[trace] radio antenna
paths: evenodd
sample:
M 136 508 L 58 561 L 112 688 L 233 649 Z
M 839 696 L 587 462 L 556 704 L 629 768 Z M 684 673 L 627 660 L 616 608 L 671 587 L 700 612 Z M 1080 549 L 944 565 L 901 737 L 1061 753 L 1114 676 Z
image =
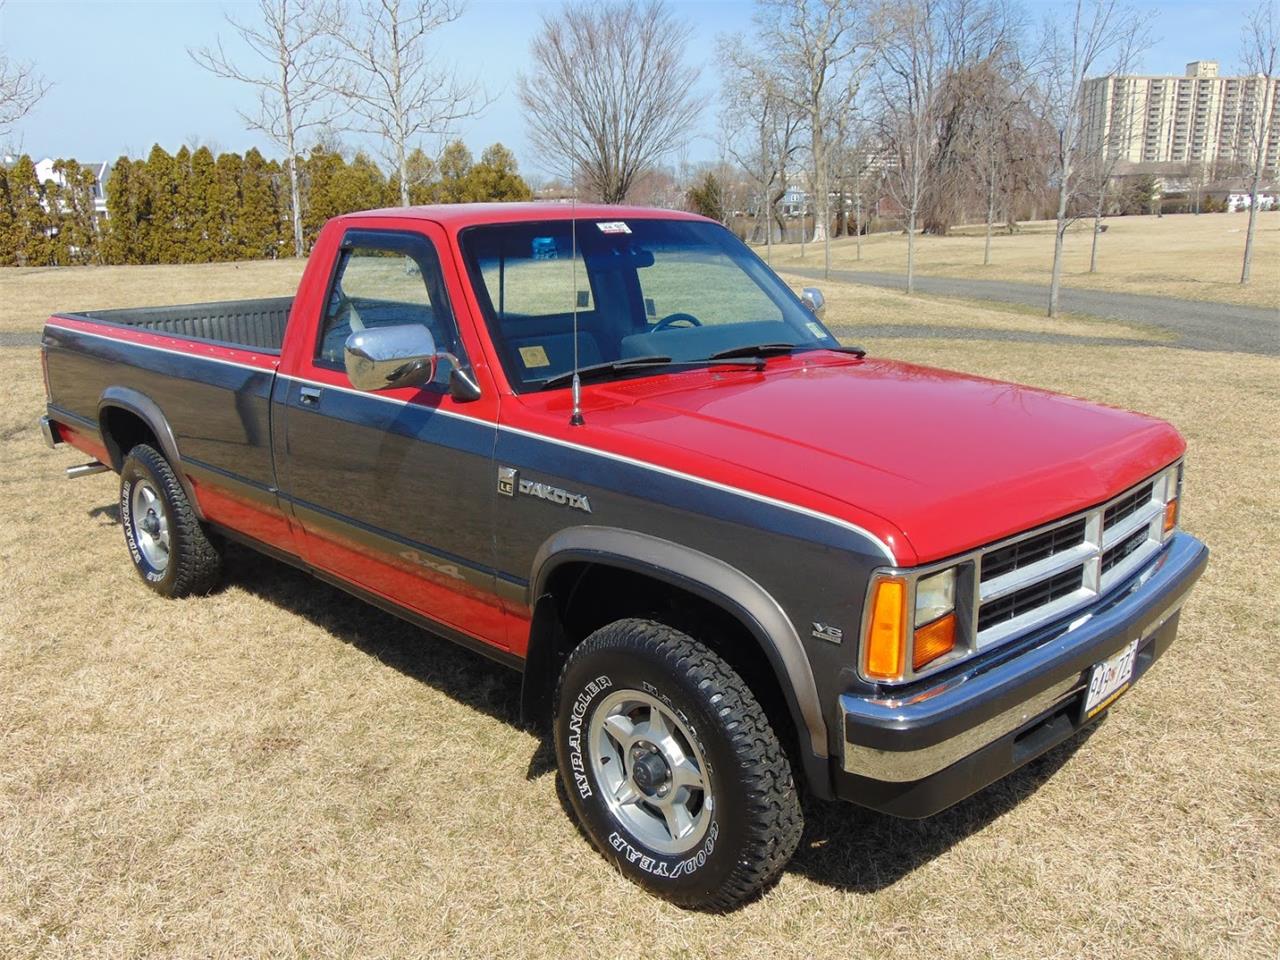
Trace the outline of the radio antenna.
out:
M 581 410 L 581 383 L 579 373 L 578 290 L 576 283 L 576 259 L 577 255 L 576 236 L 576 205 L 577 195 L 575 158 L 571 157 L 571 265 L 572 287 L 571 292 L 573 351 L 573 375 L 571 384 L 572 410 L 570 421 L 570 426 L 581 426 L 585 423 Z

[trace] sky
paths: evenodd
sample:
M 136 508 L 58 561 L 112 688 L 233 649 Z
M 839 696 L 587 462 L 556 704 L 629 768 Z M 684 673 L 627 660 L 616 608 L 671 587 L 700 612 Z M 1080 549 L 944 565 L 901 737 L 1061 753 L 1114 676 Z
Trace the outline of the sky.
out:
M 140 157 L 156 142 L 171 151 L 192 140 L 241 152 L 255 146 L 272 157 L 280 154 L 261 135 L 246 130 L 237 109 L 252 109 L 253 95 L 248 87 L 212 76 L 192 62 L 186 50 L 223 40 L 231 54 L 242 49 L 224 17 L 251 18 L 257 6 L 252 0 L 7 0 L 0 9 L 0 47 L 11 60 L 32 61 L 53 87 L 33 113 L 15 128 L 8 144 L 34 156 L 73 157 L 82 161 L 113 160 L 123 153 Z M 487 145 L 499 140 L 515 151 L 523 172 L 546 173 L 531 150 L 515 91 L 516 76 L 529 65 L 528 47 L 544 13 L 554 13 L 560 3 L 511 0 L 472 0 L 462 18 L 436 34 L 435 48 L 464 72 L 479 75 L 494 101 L 482 117 L 466 121 L 455 131 L 477 155 Z M 1139 72 L 1180 74 L 1186 62 L 1197 59 L 1219 59 L 1225 74 L 1237 66 L 1242 16 L 1253 0 L 1169 0 L 1150 5 L 1153 43 L 1143 57 Z M 751 28 L 752 4 L 727 0 L 672 0 L 672 6 L 693 28 L 685 59 L 702 68 L 697 95 L 707 104 L 700 133 L 688 145 L 684 159 L 694 162 L 716 158 L 714 105 L 719 84 L 714 62 L 717 35 Z M 1063 8 L 1061 0 L 1025 0 L 1031 16 L 1037 20 Z M 350 134 L 345 141 L 376 153 L 378 144 Z M 429 152 L 439 144 L 424 143 Z

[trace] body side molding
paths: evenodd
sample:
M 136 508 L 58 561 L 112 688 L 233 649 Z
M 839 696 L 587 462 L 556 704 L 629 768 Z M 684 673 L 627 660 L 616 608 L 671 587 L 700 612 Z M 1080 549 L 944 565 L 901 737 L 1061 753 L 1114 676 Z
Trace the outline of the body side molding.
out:
M 526 603 L 532 608 L 542 596 L 551 573 L 564 562 L 585 561 L 622 567 L 687 590 L 723 607 L 750 629 L 777 673 L 797 726 L 807 732 L 809 749 L 817 758 L 829 756 L 827 730 L 810 663 L 796 629 L 775 599 L 757 581 L 715 557 L 676 543 L 629 530 L 599 526 L 580 526 L 563 529 L 546 540 L 535 555 Z

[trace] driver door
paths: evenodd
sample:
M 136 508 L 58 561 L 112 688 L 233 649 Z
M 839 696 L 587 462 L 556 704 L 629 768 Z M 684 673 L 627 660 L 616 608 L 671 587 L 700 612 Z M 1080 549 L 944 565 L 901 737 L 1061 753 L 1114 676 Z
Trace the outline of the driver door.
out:
M 448 363 L 442 362 L 435 383 L 374 392 L 355 389 L 343 368 L 343 346 L 350 333 L 383 325 L 422 324 L 430 329 L 439 349 L 453 354 L 464 368 L 468 363 L 433 242 L 423 233 L 364 229 L 347 231 L 336 263 L 311 354 L 288 384 L 283 428 L 287 491 L 303 535 L 305 559 L 315 568 L 462 633 L 505 648 L 507 641 L 492 568 L 493 452 L 497 427 L 447 393 Z

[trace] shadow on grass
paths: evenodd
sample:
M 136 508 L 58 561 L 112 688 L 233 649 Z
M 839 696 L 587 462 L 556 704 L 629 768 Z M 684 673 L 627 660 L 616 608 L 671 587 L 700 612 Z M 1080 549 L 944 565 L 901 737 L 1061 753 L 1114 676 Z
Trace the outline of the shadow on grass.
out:
M 225 586 L 239 588 L 318 625 L 340 640 L 370 655 L 388 666 L 443 693 L 459 703 L 513 726 L 520 726 L 519 710 L 520 676 L 516 671 L 402 620 L 282 562 L 233 543 L 226 544 Z
M 381 662 L 504 724 L 523 727 L 519 715 L 520 677 L 515 671 L 401 620 L 288 565 L 235 544 L 228 544 L 225 582 L 310 621 Z M 1096 724 L 997 783 L 935 817 L 918 821 L 903 820 L 842 803 L 823 802 L 810 798 L 805 803 L 806 826 L 801 844 L 787 869 L 819 883 L 854 893 L 871 893 L 888 887 L 1009 811 L 1051 777 L 1090 736 Z M 542 737 L 530 758 L 526 775 L 531 781 L 554 771 L 557 763 L 550 737 Z M 576 823 L 567 797 L 557 777 L 557 796 L 566 815 Z M 113 506 L 91 510 L 92 515 L 112 518 Z
M 893 884 L 999 818 L 1037 790 L 1084 744 L 1100 724 L 1094 724 L 1001 780 L 943 812 L 923 820 L 905 820 L 846 804 L 809 799 L 805 805 L 805 830 L 800 845 L 788 868 L 822 884 L 857 893 L 872 893 Z
M 116 501 L 115 502 L 92 508 L 88 512 L 88 516 L 92 519 L 97 519 L 105 521 L 100 525 L 106 526 L 117 525 L 121 524 L 121 519 L 119 505 Z

